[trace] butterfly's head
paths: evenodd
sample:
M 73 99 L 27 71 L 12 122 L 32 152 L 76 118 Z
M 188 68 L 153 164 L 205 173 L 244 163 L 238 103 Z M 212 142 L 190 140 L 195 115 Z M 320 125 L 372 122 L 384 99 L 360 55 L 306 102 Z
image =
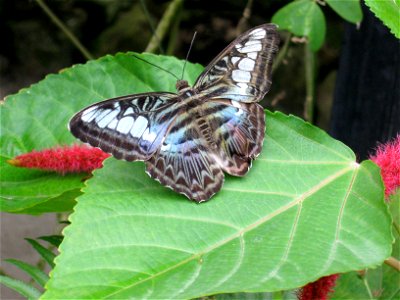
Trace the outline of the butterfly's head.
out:
M 181 92 L 185 90 L 186 89 L 190 88 L 190 87 L 188 83 L 186 80 L 178 80 L 176 84 L 176 88 L 178 92 Z

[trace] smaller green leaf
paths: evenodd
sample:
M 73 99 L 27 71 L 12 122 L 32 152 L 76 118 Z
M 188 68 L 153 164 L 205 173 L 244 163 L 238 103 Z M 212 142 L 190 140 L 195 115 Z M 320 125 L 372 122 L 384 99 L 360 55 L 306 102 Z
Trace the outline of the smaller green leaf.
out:
M 279 10 L 272 18 L 272 22 L 279 25 L 280 29 L 285 29 L 298 36 L 304 36 L 308 37 L 310 46 L 313 51 L 317 51 L 322 45 L 324 41 L 326 29 L 326 25 L 325 18 L 319 6 L 315 1 L 307 0 L 299 0 L 288 4 Z
M 14 265 L 28 274 L 40 285 L 44 287 L 49 278 L 48 275 L 41 270 L 36 267 L 24 262 L 18 260 L 12 259 L 6 259 L 5 261 Z
M 360 0 L 349 0 L 345 1 L 341 0 L 326 0 L 326 1 L 331 8 L 340 16 L 344 19 L 352 23 L 356 23 L 361 22 L 362 18 L 362 12 L 360 2 Z
M 358 272 L 349 272 L 340 276 L 331 299 L 369 299 L 371 294 L 376 299 L 382 299 L 389 300 L 400 299 L 399 272 L 392 267 L 385 264 L 375 269 L 368 269 L 362 277 Z M 400 211 L 400 197 L 394 196 L 389 204 L 389 208 L 394 222 L 394 228 L 393 233 L 395 238 L 395 242 L 393 245 L 392 256 L 399 260 L 400 256 L 400 233 L 396 229 L 396 222 L 398 223 Z
M 0 159 L 0 210 L 4 212 L 17 213 L 38 214 L 48 212 L 59 212 L 71 210 L 76 202 L 73 200 L 81 194 L 80 189 L 83 185 L 82 178 L 88 175 L 78 174 L 69 174 L 64 176 L 54 173 L 31 169 L 14 167 L 5 162 L 11 158 L 2 156 Z
M 54 268 L 55 264 L 54 263 L 55 254 L 49 250 L 44 247 L 36 241 L 32 239 L 27 238 L 24 240 L 27 240 L 40 255 L 50 266 L 50 267 Z
M 54 246 L 57 247 L 60 245 L 63 239 L 63 236 L 61 235 L 53 235 L 49 236 L 42 236 L 37 238 L 48 242 Z
M 376 16 L 390 29 L 391 33 L 395 35 L 400 40 L 400 27 L 399 23 L 400 17 L 400 0 L 383 1 L 369 0 L 365 0 L 365 3 Z
M 41 294 L 37 289 L 31 286 L 24 282 L 11 278 L 7 276 L 0 275 L 0 283 L 12 289 L 17 292 L 23 296 L 27 297 L 29 299 L 40 299 L 38 298 L 42 295 Z

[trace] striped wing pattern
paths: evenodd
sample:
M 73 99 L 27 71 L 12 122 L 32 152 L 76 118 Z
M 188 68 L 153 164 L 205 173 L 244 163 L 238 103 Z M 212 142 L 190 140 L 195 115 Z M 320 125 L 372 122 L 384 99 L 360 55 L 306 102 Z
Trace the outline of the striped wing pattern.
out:
M 262 107 L 256 103 L 262 99 L 270 88 L 272 60 L 276 52 L 279 41 L 275 25 L 265 24 L 248 31 L 240 36 L 215 58 L 199 77 L 193 88 L 183 85 L 178 89 L 178 94 L 168 93 L 148 93 L 124 96 L 99 102 L 80 111 L 70 120 L 70 131 L 80 140 L 110 153 L 117 158 L 132 161 L 141 160 L 146 162 L 146 172 L 161 183 L 197 202 L 206 201 L 222 188 L 225 173 L 236 176 L 244 176 L 251 167 L 252 160 L 256 158 L 262 149 L 265 127 L 265 115 Z
M 157 151 L 174 117 L 171 110 L 178 95 L 171 93 L 148 93 L 115 98 L 103 101 L 88 107 L 75 115 L 70 121 L 69 126 L 71 133 L 82 141 L 111 154 L 116 158 L 131 161 L 141 160 L 146 161 Z

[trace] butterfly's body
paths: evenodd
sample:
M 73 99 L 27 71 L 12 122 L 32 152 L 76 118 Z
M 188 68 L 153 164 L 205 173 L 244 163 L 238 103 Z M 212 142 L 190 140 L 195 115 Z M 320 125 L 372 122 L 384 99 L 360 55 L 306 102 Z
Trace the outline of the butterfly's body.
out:
M 70 130 L 79 139 L 112 154 L 117 158 L 132 161 L 141 160 L 146 162 L 148 174 L 162 183 L 198 202 L 206 201 L 222 187 L 225 172 L 235 176 L 244 176 L 250 168 L 252 160 L 261 152 L 265 127 L 265 115 L 262 107 L 255 102 L 260 101 L 269 89 L 272 58 L 277 49 L 278 40 L 275 25 L 265 24 L 248 31 L 233 42 L 218 56 L 209 65 L 196 81 L 192 89 L 184 80 L 177 83 L 178 94 L 164 92 L 130 95 L 108 100 L 92 105 L 75 115 L 70 121 Z

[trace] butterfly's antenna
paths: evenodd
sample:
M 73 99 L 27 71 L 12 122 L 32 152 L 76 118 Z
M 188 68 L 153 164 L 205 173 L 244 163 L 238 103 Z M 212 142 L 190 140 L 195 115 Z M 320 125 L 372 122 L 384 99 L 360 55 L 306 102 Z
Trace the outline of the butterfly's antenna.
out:
M 181 81 L 183 78 L 185 69 L 187 61 L 188 61 L 188 58 L 194 42 L 197 32 L 195 31 L 193 35 L 193 37 L 191 41 L 189 49 L 187 53 L 183 68 L 181 77 Z
M 173 73 L 168 70 L 161 67 L 146 60 L 132 53 L 131 54 L 131 55 L 140 60 L 152 66 L 164 71 L 168 73 L 174 77 L 178 80 L 179 80 L 178 76 L 177 76 Z

